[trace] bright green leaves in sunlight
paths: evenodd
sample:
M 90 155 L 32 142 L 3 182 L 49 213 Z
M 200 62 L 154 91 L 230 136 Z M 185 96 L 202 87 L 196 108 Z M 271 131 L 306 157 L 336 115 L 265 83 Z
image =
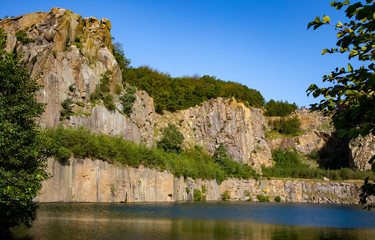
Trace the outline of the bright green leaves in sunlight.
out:
M 315 98 L 320 96 L 325 97 L 318 103 L 311 105 L 313 110 L 319 110 L 328 115 L 332 116 L 333 122 L 337 130 L 338 137 L 355 138 L 359 136 L 365 136 L 369 134 L 375 134 L 375 64 L 370 62 L 375 61 L 375 2 L 368 0 L 352 4 L 348 1 L 342 2 L 333 1 L 330 5 L 338 10 L 345 8 L 346 17 L 350 20 L 344 23 L 332 24 L 327 16 L 323 16 L 323 21 L 318 17 L 313 21 L 308 24 L 308 28 L 313 27 L 314 30 L 324 25 L 334 26 L 337 33 L 337 47 L 339 47 L 339 51 L 334 48 L 330 50 L 324 49 L 321 54 L 339 52 L 346 55 L 349 60 L 353 59 L 365 63 L 360 68 L 354 68 L 349 62 L 347 69 L 343 68 L 337 68 L 328 75 L 323 76 L 323 82 L 327 82 L 333 84 L 325 88 L 319 88 L 316 84 L 312 84 L 307 90 L 308 95 L 312 94 Z M 375 186 L 366 181 L 362 188 L 361 203 L 366 203 L 366 197 L 370 195 L 375 195 Z

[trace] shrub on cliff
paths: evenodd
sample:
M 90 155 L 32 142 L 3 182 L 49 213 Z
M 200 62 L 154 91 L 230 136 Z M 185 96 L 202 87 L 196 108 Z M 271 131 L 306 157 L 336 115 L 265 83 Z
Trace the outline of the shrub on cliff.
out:
M 172 124 L 168 124 L 168 127 L 163 129 L 163 136 L 162 140 L 157 143 L 157 147 L 160 148 L 164 149 L 164 151 L 168 152 L 181 153 L 182 149 L 182 144 L 184 140 L 184 137 L 181 132 L 178 131 L 176 126 Z
M 44 169 L 44 160 L 47 153 L 44 147 L 43 141 L 43 135 L 38 128 L 35 120 L 43 111 L 43 105 L 36 101 L 36 92 L 40 89 L 36 80 L 31 78 L 25 65 L 21 63 L 21 57 L 13 53 L 8 53 L 4 51 L 6 35 L 2 29 L 0 29 L 0 235 L 9 228 L 21 224 L 28 226 L 35 220 L 37 204 L 32 201 L 38 194 L 41 187 L 41 182 L 48 177 Z
M 269 125 L 270 124 L 272 129 L 278 131 L 278 132 L 283 134 L 295 136 L 299 134 L 301 131 L 301 123 L 299 118 L 297 117 L 299 116 L 294 116 L 290 117 L 285 117 L 287 118 L 282 117 L 282 118 L 271 121 L 270 121 Z

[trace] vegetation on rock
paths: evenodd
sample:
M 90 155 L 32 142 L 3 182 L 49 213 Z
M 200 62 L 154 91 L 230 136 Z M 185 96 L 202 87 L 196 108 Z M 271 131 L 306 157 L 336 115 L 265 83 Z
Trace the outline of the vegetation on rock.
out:
M 136 90 L 134 87 L 130 86 L 129 85 L 126 89 L 126 93 L 118 98 L 120 99 L 120 100 L 123 106 L 123 112 L 129 117 L 133 110 L 134 101 L 136 100 L 136 96 L 133 94 L 137 91 Z
M 116 108 L 113 95 L 110 93 L 110 89 L 109 85 L 111 80 L 110 79 L 110 75 L 113 74 L 109 71 L 108 71 L 101 75 L 100 84 L 97 85 L 95 90 L 94 92 L 90 94 L 90 101 L 95 102 L 102 100 L 105 107 L 110 111 L 114 111 Z
M 24 30 L 20 30 L 16 32 L 15 35 L 18 41 L 19 41 L 23 44 L 27 44 L 33 42 L 35 42 L 35 39 L 29 38 L 28 39 L 27 34 Z
M 260 194 L 256 196 L 259 202 L 269 202 L 270 201 L 270 197 L 268 196 L 262 195 L 264 194 Z
M 301 132 L 301 124 L 300 120 L 298 116 L 293 116 L 289 117 L 282 117 L 282 118 L 269 121 L 269 125 L 271 126 L 272 130 L 274 130 L 282 134 L 296 136 Z
M 293 178 L 314 179 L 322 179 L 325 177 L 332 180 L 341 180 L 360 179 L 364 179 L 369 176 L 371 179 L 375 179 L 375 174 L 370 171 L 366 172 L 362 172 L 358 170 L 354 170 L 347 168 L 343 168 L 335 170 L 321 168 L 317 168 L 311 167 L 303 163 L 301 156 L 297 152 L 292 150 L 283 152 L 285 151 L 280 149 L 272 151 L 272 157 L 276 164 L 272 167 L 262 167 L 262 172 L 264 177 L 288 178 L 289 177 Z
M 258 176 L 251 167 L 237 162 L 227 157 L 223 163 L 216 162 L 202 147 L 197 147 L 185 150 L 178 153 L 174 151 L 165 152 L 163 148 L 148 147 L 131 142 L 118 137 L 113 137 L 102 134 L 93 133 L 83 127 L 79 127 L 76 129 L 59 126 L 54 130 L 52 129 L 46 130 L 47 140 L 55 158 L 63 161 L 72 156 L 79 158 L 92 158 L 112 162 L 118 162 L 125 166 L 134 167 L 144 166 L 157 169 L 162 171 L 167 170 L 176 176 L 190 177 L 194 179 L 215 179 L 220 183 L 229 177 L 233 177 L 245 179 Z

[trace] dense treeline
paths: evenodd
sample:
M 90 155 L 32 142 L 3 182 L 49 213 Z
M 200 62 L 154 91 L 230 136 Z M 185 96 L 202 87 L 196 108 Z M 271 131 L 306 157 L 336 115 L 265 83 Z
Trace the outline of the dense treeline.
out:
M 247 179 L 251 177 L 258 177 L 255 171 L 249 166 L 236 162 L 225 155 L 219 158 L 210 156 L 203 148 L 199 146 L 179 152 L 167 152 L 161 148 L 152 147 L 150 148 L 143 145 L 139 145 L 133 142 L 124 140 L 121 138 L 108 136 L 103 134 L 93 133 L 82 127 L 76 129 L 59 126 L 54 130 L 52 129 L 46 130 L 49 146 L 55 158 L 61 161 L 65 161 L 72 156 L 79 158 L 93 158 L 111 162 L 118 162 L 125 166 L 135 167 L 144 166 L 157 169 L 162 171 L 167 170 L 177 176 L 206 179 L 215 179 L 220 183 L 228 177 L 233 177 Z M 219 150 L 225 152 L 222 146 Z
M 129 66 L 130 60 L 125 58 L 123 50 L 121 48 L 121 44 L 115 43 L 113 53 L 122 70 L 123 81 L 124 85 L 129 84 L 146 91 L 154 100 L 155 104 L 155 108 L 158 113 L 162 113 L 163 110 L 173 111 L 180 110 L 195 106 L 209 99 L 220 97 L 226 98 L 233 97 L 238 101 L 245 103 L 247 106 L 260 107 L 264 105 L 264 99 L 260 92 L 238 83 L 232 82 L 226 82 L 211 76 L 206 75 L 202 77 L 192 76 L 194 77 L 183 77 L 173 78 L 168 74 L 160 72 L 148 66 L 143 66 L 136 68 Z
M 291 104 L 286 101 L 285 102 L 281 101 L 274 101 L 272 98 L 271 100 L 267 102 L 264 106 L 266 110 L 265 115 L 268 116 L 277 116 L 284 117 L 290 115 L 293 111 L 298 109 L 298 107 L 295 103 Z
M 343 168 L 335 170 L 326 169 L 322 168 L 318 168 L 310 167 L 302 162 L 301 156 L 295 151 L 290 150 L 285 152 L 280 149 L 272 151 L 272 157 L 276 164 L 272 167 L 262 167 L 263 177 L 289 178 L 288 177 L 294 178 L 313 179 L 322 179 L 325 177 L 332 180 L 340 180 L 361 179 L 365 179 L 366 177 L 375 178 L 375 174 L 372 172 L 362 172 L 358 170 L 354 170 L 347 168 Z

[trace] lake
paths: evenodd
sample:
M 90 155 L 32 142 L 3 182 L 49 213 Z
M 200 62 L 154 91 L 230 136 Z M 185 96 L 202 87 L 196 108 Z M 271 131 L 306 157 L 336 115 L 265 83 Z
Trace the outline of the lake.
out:
M 56 203 L 42 204 L 38 211 L 38 218 L 31 229 L 17 228 L 13 229 L 15 239 L 66 239 L 70 240 L 81 239 L 272 239 L 276 240 L 299 239 L 375 239 L 375 212 L 363 210 L 361 206 L 317 204 L 276 203 L 242 202 L 178 202 L 176 203 L 142 203 L 120 204 L 74 203 Z

